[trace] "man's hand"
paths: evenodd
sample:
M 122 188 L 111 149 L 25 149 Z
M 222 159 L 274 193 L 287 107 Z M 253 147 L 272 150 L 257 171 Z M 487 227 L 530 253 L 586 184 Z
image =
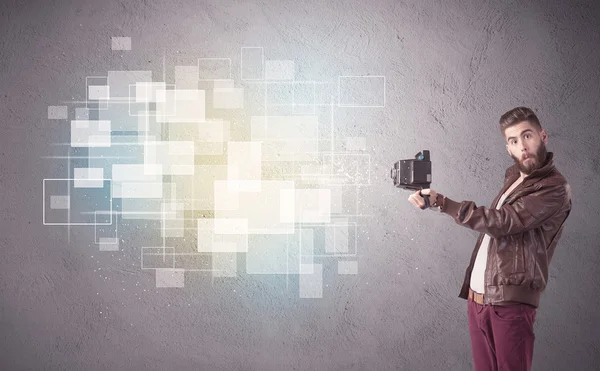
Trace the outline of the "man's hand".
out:
M 417 191 L 409 196 L 408 201 L 412 203 L 414 205 L 419 208 L 424 208 L 425 204 L 425 200 L 424 199 L 419 193 L 423 194 L 424 195 L 429 195 L 429 197 L 430 205 L 434 203 L 437 197 L 437 192 L 431 189 L 425 189 Z

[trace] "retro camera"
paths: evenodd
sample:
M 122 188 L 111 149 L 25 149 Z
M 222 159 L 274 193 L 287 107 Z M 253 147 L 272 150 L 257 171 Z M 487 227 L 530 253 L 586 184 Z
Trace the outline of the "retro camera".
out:
M 390 173 L 395 187 L 413 191 L 418 190 L 426 189 L 430 188 L 431 180 L 431 171 L 430 150 L 424 150 L 416 154 L 414 159 L 401 160 L 395 163 Z M 425 199 L 425 206 L 421 209 L 426 209 L 430 207 L 429 195 L 425 195 L 418 193 Z

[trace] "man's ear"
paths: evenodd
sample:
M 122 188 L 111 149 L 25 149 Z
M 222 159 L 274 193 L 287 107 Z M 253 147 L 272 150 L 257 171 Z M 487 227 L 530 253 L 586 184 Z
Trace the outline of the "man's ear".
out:
M 542 140 L 546 143 L 548 139 L 548 135 L 546 131 L 544 129 L 542 132 Z

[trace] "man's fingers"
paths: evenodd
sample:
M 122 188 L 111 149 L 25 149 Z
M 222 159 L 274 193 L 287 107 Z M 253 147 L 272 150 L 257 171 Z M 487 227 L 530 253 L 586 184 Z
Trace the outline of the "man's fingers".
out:
M 417 207 L 421 208 L 423 207 L 425 203 L 424 202 L 420 202 L 419 198 L 422 200 L 424 200 L 419 194 L 420 191 L 416 191 L 416 192 L 410 195 L 408 199 L 409 201 L 410 202 Z

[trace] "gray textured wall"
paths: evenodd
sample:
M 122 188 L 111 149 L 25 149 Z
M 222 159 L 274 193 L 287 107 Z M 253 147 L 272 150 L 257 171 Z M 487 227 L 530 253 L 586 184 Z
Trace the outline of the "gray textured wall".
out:
M 499 115 L 516 105 L 535 107 L 549 136 L 548 150 L 555 152 L 557 166 L 573 187 L 573 209 L 551 266 L 549 284 L 537 313 L 534 370 L 593 370 L 600 364 L 598 272 L 599 259 L 599 169 L 600 30 L 598 4 L 569 1 L 537 1 L 530 5 L 515 1 L 409 1 L 365 2 L 279 1 L 255 3 L 240 1 L 129 1 L 61 1 L 4 1 L 0 8 L 0 202 L 0 369 L 11 370 L 469 370 L 472 366 L 465 302 L 457 296 L 477 234 L 456 224 L 446 215 L 418 210 L 407 201 L 408 193 L 394 189 L 387 177 L 391 163 L 430 148 L 435 174 L 432 188 L 456 200 L 471 200 L 488 207 L 502 184 L 504 169 L 512 164 L 496 125 Z M 68 141 L 67 122 L 47 120 L 47 107 L 84 96 L 85 76 L 102 75 L 112 69 L 148 69 L 160 74 L 163 54 L 190 53 L 239 57 L 242 46 L 263 46 L 267 58 L 295 60 L 297 79 L 334 79 L 339 75 L 361 74 L 386 75 L 386 108 L 339 112 L 339 134 L 366 137 L 372 161 L 373 183 L 364 190 L 362 213 L 372 215 L 359 238 L 359 274 L 338 277 L 335 264 L 325 261 L 323 299 L 298 299 L 298 279 L 240 274 L 238 279 L 214 280 L 201 274 L 186 277 L 185 289 L 157 290 L 152 272 L 140 270 L 139 252 L 99 253 L 84 229 L 42 226 L 42 178 L 66 176 L 66 161 L 43 157 L 61 153 L 53 144 Z M 110 36 L 131 36 L 131 52 L 111 51 Z M 126 240 L 134 242 L 138 231 L 133 228 Z

